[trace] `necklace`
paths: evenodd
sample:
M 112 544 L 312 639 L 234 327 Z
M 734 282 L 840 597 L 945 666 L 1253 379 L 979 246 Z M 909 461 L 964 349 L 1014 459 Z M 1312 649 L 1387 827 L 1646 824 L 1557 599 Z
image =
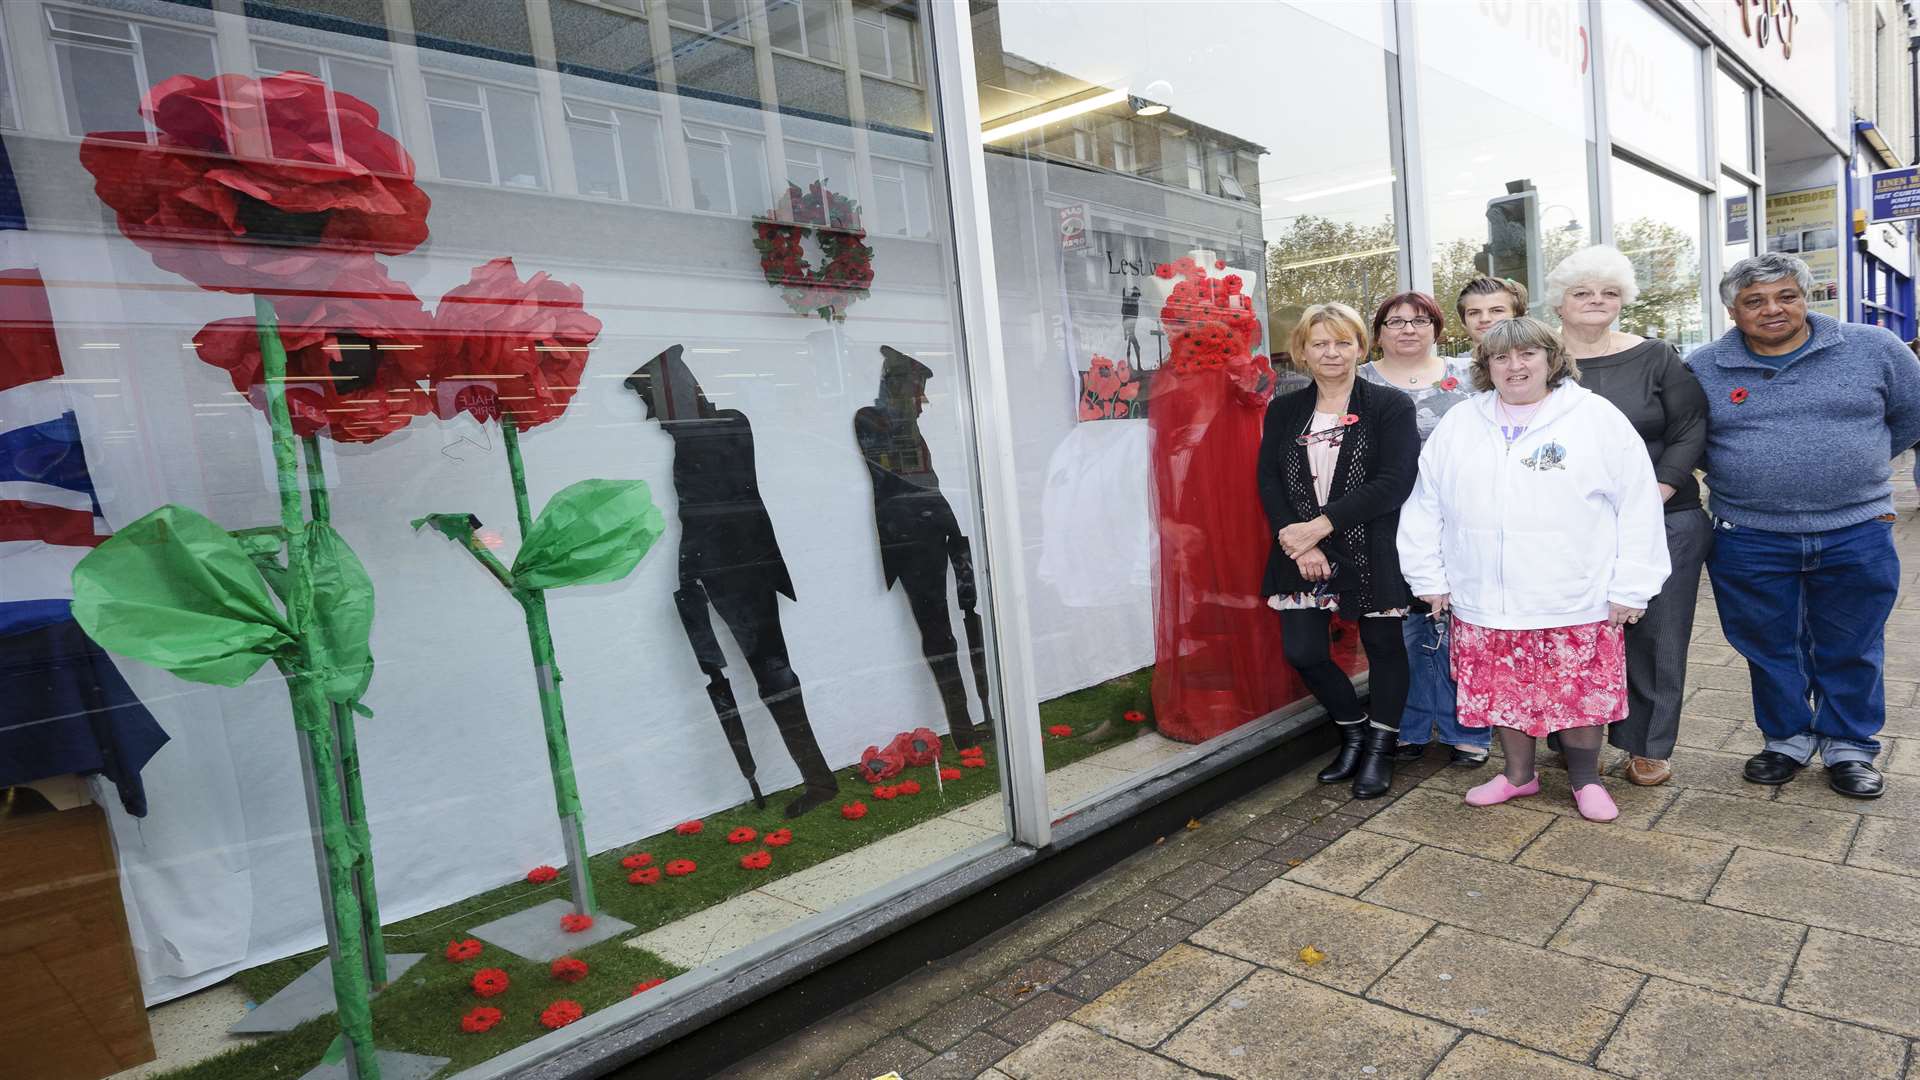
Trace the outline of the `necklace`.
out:
M 1524 406 L 1514 408 L 1496 397 L 1496 411 L 1508 421 L 1500 426 L 1506 443 L 1510 446 L 1525 433 L 1533 418 L 1546 399 Z

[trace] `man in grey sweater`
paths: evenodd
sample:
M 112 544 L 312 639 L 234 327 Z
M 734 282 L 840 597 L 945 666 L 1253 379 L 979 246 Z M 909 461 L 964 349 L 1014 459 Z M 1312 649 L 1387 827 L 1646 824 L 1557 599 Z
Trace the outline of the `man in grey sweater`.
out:
M 1705 466 L 1716 540 L 1707 564 L 1725 635 L 1750 664 L 1755 715 L 1767 747 L 1746 762 L 1745 779 L 1758 784 L 1784 785 L 1819 752 L 1832 790 L 1856 798 L 1878 798 L 1885 782 L 1872 763 L 1881 746 L 1874 738 L 1884 723 L 1884 627 L 1897 595 L 1901 571 L 1892 539 L 1891 459 L 1920 439 L 1920 362 L 1894 334 L 1880 327 L 1844 323 L 1806 310 L 1806 297 L 1814 282 L 1805 263 L 1790 255 L 1770 254 L 1741 260 L 1727 271 L 1718 289 L 1736 327 L 1687 359 L 1706 394 L 1709 410 Z

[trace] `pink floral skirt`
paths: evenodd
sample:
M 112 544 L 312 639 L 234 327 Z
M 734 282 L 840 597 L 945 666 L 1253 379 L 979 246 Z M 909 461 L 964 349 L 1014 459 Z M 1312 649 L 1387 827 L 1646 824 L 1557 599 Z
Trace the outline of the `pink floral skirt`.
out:
M 1571 728 L 1604 725 L 1626 718 L 1628 706 L 1623 629 L 1603 621 L 1575 626 L 1512 631 L 1482 627 L 1453 619 L 1451 657 L 1458 688 L 1457 715 L 1462 727 L 1508 727 L 1536 737 Z

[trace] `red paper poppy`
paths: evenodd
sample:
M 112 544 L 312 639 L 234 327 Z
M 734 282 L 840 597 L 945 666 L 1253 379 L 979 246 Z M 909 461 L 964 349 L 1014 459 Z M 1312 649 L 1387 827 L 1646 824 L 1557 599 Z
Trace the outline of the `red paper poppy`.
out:
M 1749 391 L 1744 387 L 1736 387 L 1731 392 L 1729 396 L 1732 403 L 1737 404 L 1744 402 L 1749 396 Z
M 960 763 L 963 768 L 982 768 L 986 766 L 986 762 L 984 758 L 962 758 Z
M 663 984 L 665 979 L 656 977 L 642 981 L 634 986 L 630 996 L 638 995 Z
M 896 787 L 889 785 L 875 786 L 871 791 L 871 796 L 876 799 L 884 801 L 891 800 L 897 797 L 898 792 Z
M 511 258 L 501 257 L 474 269 L 468 282 L 445 293 L 434 314 L 433 328 L 441 340 L 432 377 L 432 407 L 436 415 L 448 420 L 464 412 L 483 422 L 509 414 L 520 432 L 560 417 L 577 391 L 590 343 L 599 335 L 602 321 L 584 311 L 581 288 L 554 280 L 543 270 L 522 282 Z
M 540 1023 L 550 1029 L 557 1029 L 568 1025 L 582 1018 L 584 1010 L 578 1003 L 570 1000 L 561 1000 L 551 1003 L 540 1015 Z
M 556 980 L 568 983 L 578 982 L 588 975 L 589 967 L 585 962 L 570 956 L 563 956 L 553 961 L 550 966 L 550 975 Z
M 457 963 L 462 963 L 480 956 L 483 950 L 482 943 L 475 939 L 451 940 L 447 945 L 444 952 L 445 957 L 450 961 Z
M 758 836 L 757 831 L 750 827 L 742 826 L 734 829 L 729 833 L 727 839 L 730 844 L 737 845 L 753 842 Z
M 1449 392 L 1456 390 L 1459 385 L 1459 381 L 1457 377 L 1453 376 L 1448 376 L 1439 381 L 1438 385 L 1441 390 Z
M 668 862 L 665 867 L 665 873 L 669 876 L 679 877 L 689 875 L 697 870 L 697 865 L 693 860 L 685 859 L 676 859 Z
M 414 182 L 414 164 L 399 142 L 379 129 L 379 112 L 358 98 L 331 90 L 311 74 L 289 73 L 258 79 L 229 74 L 207 79 L 181 74 L 153 86 L 139 106 L 158 138 L 150 145 L 147 131 L 91 132 L 80 147 L 79 160 L 95 178 L 95 193 L 115 212 L 120 230 L 164 268 L 207 289 L 239 293 L 323 287 L 338 275 L 342 263 L 376 254 L 403 255 L 426 240 L 429 198 Z
M 1123 715 L 1123 719 L 1130 723 L 1136 724 L 1143 723 L 1146 719 L 1144 712 L 1137 710 L 1127 710 Z
M 1050 725 L 1047 730 L 1048 734 L 1055 737 L 1067 737 L 1073 735 L 1073 729 L 1067 725 Z
M 901 755 L 907 766 L 920 767 L 930 765 L 938 758 L 941 747 L 940 738 L 929 729 L 922 727 L 909 732 L 904 732 L 896 736 L 888 749 Z
M 628 882 L 637 885 L 652 885 L 659 881 L 661 874 L 660 867 L 645 867 L 634 871 L 628 877 Z
M 771 853 L 765 850 L 757 850 L 742 857 L 739 861 L 741 867 L 748 870 L 757 870 L 766 869 L 771 864 Z
M 963 759 L 971 757 L 974 758 L 983 758 L 985 753 L 984 747 L 978 746 L 973 746 L 960 749 L 959 756 Z
M 574 913 L 561 915 L 560 922 L 561 927 L 565 933 L 579 933 L 591 928 L 594 924 L 594 918 L 590 915 Z
M 347 267 L 325 291 L 277 297 L 274 303 L 281 340 L 286 352 L 285 396 L 296 436 L 324 435 L 340 442 L 368 443 L 396 431 L 427 412 L 428 403 L 418 384 L 432 367 L 432 347 L 426 311 L 409 287 L 392 279 L 381 265 L 368 258 Z M 247 317 L 217 320 L 203 327 L 193 339 L 200 359 L 227 372 L 232 386 L 262 412 L 268 408 L 257 320 Z
M 876 746 L 869 746 L 862 754 L 859 768 L 863 779 L 870 783 L 877 783 L 893 777 L 902 771 L 906 766 L 905 756 L 890 745 L 885 751 Z
M 842 805 L 840 812 L 844 820 L 858 820 L 866 816 L 868 809 L 864 803 L 857 801 Z
M 910 796 L 919 794 L 922 790 L 921 786 L 917 781 L 911 780 L 907 780 L 898 785 L 896 789 L 899 795 L 904 796 Z
M 476 994 L 484 998 L 491 998 L 506 991 L 510 984 L 509 976 L 504 970 L 496 968 L 487 968 L 476 972 L 470 981 L 470 985 Z
M 786 827 L 766 833 L 761 839 L 767 846 L 778 847 L 788 846 L 792 841 L 793 837 L 792 831 Z
M 958 780 L 962 774 L 958 768 L 943 768 L 939 770 L 939 777 L 945 781 L 949 781 Z M 964 762 L 969 759 L 963 759 Z
M 539 884 L 551 882 L 557 879 L 558 871 L 555 867 L 543 864 L 532 869 L 525 875 L 528 882 Z
M 675 826 L 674 830 L 676 834 L 684 836 L 696 835 L 702 832 L 704 827 L 703 822 L 699 820 L 692 820 L 683 822 Z
M 623 867 L 631 870 L 651 866 L 653 862 L 653 856 L 645 851 L 625 856 L 620 862 Z
M 470 1033 L 483 1033 L 495 1026 L 502 1020 L 504 1015 L 499 1009 L 488 1006 L 477 1006 L 464 1015 L 461 1020 L 461 1030 Z

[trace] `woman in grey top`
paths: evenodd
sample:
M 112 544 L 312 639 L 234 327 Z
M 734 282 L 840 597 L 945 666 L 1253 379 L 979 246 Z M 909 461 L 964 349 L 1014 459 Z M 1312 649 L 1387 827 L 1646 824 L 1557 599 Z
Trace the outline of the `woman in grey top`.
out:
M 1569 255 L 1547 276 L 1544 300 L 1561 318 L 1563 343 L 1579 365 L 1581 385 L 1608 400 L 1627 416 L 1646 444 L 1664 505 L 1671 574 L 1640 620 L 1626 628 L 1626 650 L 1629 690 L 1629 717 L 1611 727 L 1608 741 L 1632 755 L 1625 774 L 1630 782 L 1649 787 L 1671 779 L 1669 759 L 1676 741 L 1700 571 L 1712 541 L 1712 526 L 1702 507 L 1695 471 L 1705 449 L 1707 401 L 1699 384 L 1671 344 L 1621 331 L 1614 326 L 1624 305 L 1633 303 L 1638 291 L 1632 265 L 1622 253 L 1609 246 L 1592 246 Z
M 1378 359 L 1359 368 L 1359 379 L 1395 388 L 1413 399 L 1418 435 L 1422 446 L 1445 412 L 1472 396 L 1470 357 L 1457 361 L 1438 355 L 1435 348 L 1444 331 L 1443 313 L 1431 295 L 1409 291 L 1386 299 L 1373 314 L 1372 332 L 1381 349 Z M 1434 616 L 1417 597 L 1402 625 L 1410 666 L 1408 699 L 1401 716 L 1396 759 L 1407 762 L 1422 757 L 1434 734 L 1451 749 L 1451 763 L 1475 769 L 1486 762 L 1491 740 L 1491 728 L 1462 728 L 1456 717 L 1456 687 L 1450 666 L 1447 616 Z

